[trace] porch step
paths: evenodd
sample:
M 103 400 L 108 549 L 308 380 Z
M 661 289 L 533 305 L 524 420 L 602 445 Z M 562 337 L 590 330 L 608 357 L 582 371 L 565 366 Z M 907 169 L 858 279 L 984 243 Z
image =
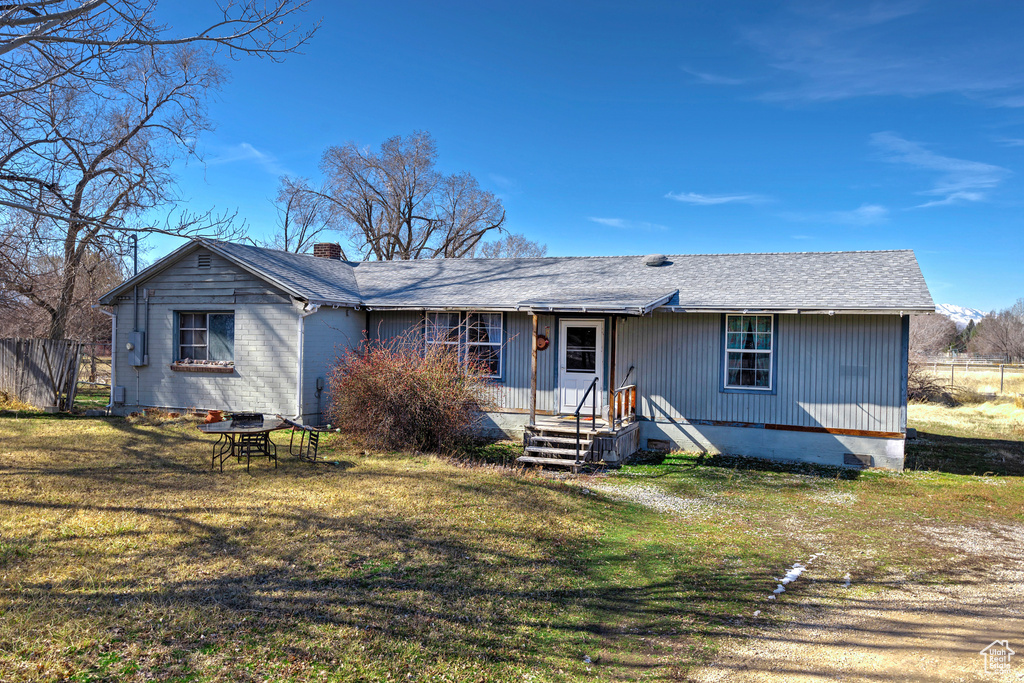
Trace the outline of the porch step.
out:
M 542 441 L 552 443 L 559 443 L 570 444 L 575 446 L 576 442 L 575 436 L 571 437 L 537 435 L 536 435 L 531 435 L 531 441 Z M 589 435 L 585 435 L 581 434 L 580 442 L 581 448 L 585 446 L 589 446 L 591 442 Z
M 522 456 L 516 459 L 518 463 L 567 467 L 571 468 L 575 471 L 583 467 L 583 463 L 578 463 L 573 459 L 568 459 L 526 456 Z
M 541 453 L 559 455 L 575 458 L 575 448 L 570 449 L 553 447 L 546 447 L 530 445 L 523 450 L 528 453 Z M 581 446 L 580 455 L 583 456 L 588 451 Z

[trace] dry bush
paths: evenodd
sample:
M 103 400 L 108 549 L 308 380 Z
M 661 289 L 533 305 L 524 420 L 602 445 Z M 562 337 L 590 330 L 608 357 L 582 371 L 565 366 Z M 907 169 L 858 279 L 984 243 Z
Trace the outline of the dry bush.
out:
M 485 377 L 486 369 L 474 364 L 461 362 L 456 353 L 434 345 L 426 350 L 412 338 L 398 338 L 387 342 L 366 342 L 357 350 L 348 350 L 333 366 L 328 377 L 328 418 L 337 427 L 362 439 L 369 446 L 388 449 L 416 449 L 434 452 L 451 453 L 468 447 L 485 411 L 489 409 L 490 381 Z
M 22 401 L 13 394 L 6 391 L 0 390 L 0 410 L 9 411 L 34 411 L 38 409 Z
M 919 358 L 911 357 L 908 364 L 908 379 L 907 394 L 908 400 L 938 403 L 954 407 L 958 402 L 935 375 L 929 372 L 925 364 Z

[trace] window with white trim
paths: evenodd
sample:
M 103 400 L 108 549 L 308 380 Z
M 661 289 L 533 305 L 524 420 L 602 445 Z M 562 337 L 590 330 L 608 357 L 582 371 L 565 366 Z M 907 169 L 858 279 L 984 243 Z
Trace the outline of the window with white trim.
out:
M 726 319 L 725 350 L 725 388 L 730 389 L 771 390 L 773 385 L 774 319 L 772 315 L 737 315 L 727 314 Z
M 444 346 L 457 353 L 461 363 L 474 362 L 486 369 L 488 378 L 501 378 L 502 369 L 503 324 L 502 313 L 489 313 L 427 312 L 425 318 L 425 343 L 429 346 L 433 345 Z
M 199 361 L 233 361 L 234 327 L 234 314 L 229 312 L 216 313 L 196 312 L 178 312 L 178 354 L 176 360 Z

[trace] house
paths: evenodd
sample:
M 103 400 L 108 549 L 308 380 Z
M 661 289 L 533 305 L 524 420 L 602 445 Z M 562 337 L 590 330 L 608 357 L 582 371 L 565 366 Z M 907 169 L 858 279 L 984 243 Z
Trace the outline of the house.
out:
M 639 447 L 665 447 L 842 465 L 902 468 L 906 427 L 906 385 L 909 315 L 935 311 L 913 251 L 435 260 L 356 263 L 341 261 L 338 245 L 318 244 L 312 256 L 198 238 L 177 250 L 100 299 L 115 315 L 112 409 L 125 412 L 141 406 L 262 411 L 316 423 L 324 411 L 323 381 L 335 356 L 365 339 L 388 340 L 402 335 L 424 344 L 445 344 L 492 367 L 498 411 L 488 415 L 488 430 L 519 435 L 525 430 L 538 459 L 574 448 L 575 419 L 564 420 L 578 410 L 583 417 L 584 446 L 614 464 Z

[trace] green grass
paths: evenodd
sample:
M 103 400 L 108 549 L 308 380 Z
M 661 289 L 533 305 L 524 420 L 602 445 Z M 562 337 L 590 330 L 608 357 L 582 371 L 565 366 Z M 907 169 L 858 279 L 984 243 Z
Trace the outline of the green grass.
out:
M 188 420 L 78 419 L 0 416 L 0 681 L 172 680 L 177 681 L 346 681 L 393 680 L 468 681 L 683 680 L 691 667 L 709 659 L 723 636 L 744 632 L 755 622 L 785 618 L 787 599 L 804 591 L 833 592 L 847 571 L 865 586 L 896 570 L 935 582 L 966 566 L 960 555 L 932 544 L 917 528 L 1024 520 L 1024 487 L 1016 477 L 968 476 L 935 469 L 900 474 L 783 466 L 747 459 L 674 454 L 635 463 L 609 476 L 560 478 L 421 455 L 367 452 L 332 434 L 322 446 L 335 465 L 313 465 L 282 456 L 278 470 L 255 461 L 250 472 L 229 461 L 223 473 L 209 471 L 210 440 Z M 659 514 L 613 494 L 636 486 L 649 487 L 694 503 L 686 515 Z M 826 555 L 777 602 L 765 599 L 791 564 L 819 551 Z M 510 447 L 501 444 L 481 450 L 482 458 L 501 464 Z
M 75 410 L 84 412 L 89 409 L 103 409 L 108 405 L 110 397 L 110 390 L 109 386 L 99 386 L 79 383 L 76 393 L 75 400 Z

